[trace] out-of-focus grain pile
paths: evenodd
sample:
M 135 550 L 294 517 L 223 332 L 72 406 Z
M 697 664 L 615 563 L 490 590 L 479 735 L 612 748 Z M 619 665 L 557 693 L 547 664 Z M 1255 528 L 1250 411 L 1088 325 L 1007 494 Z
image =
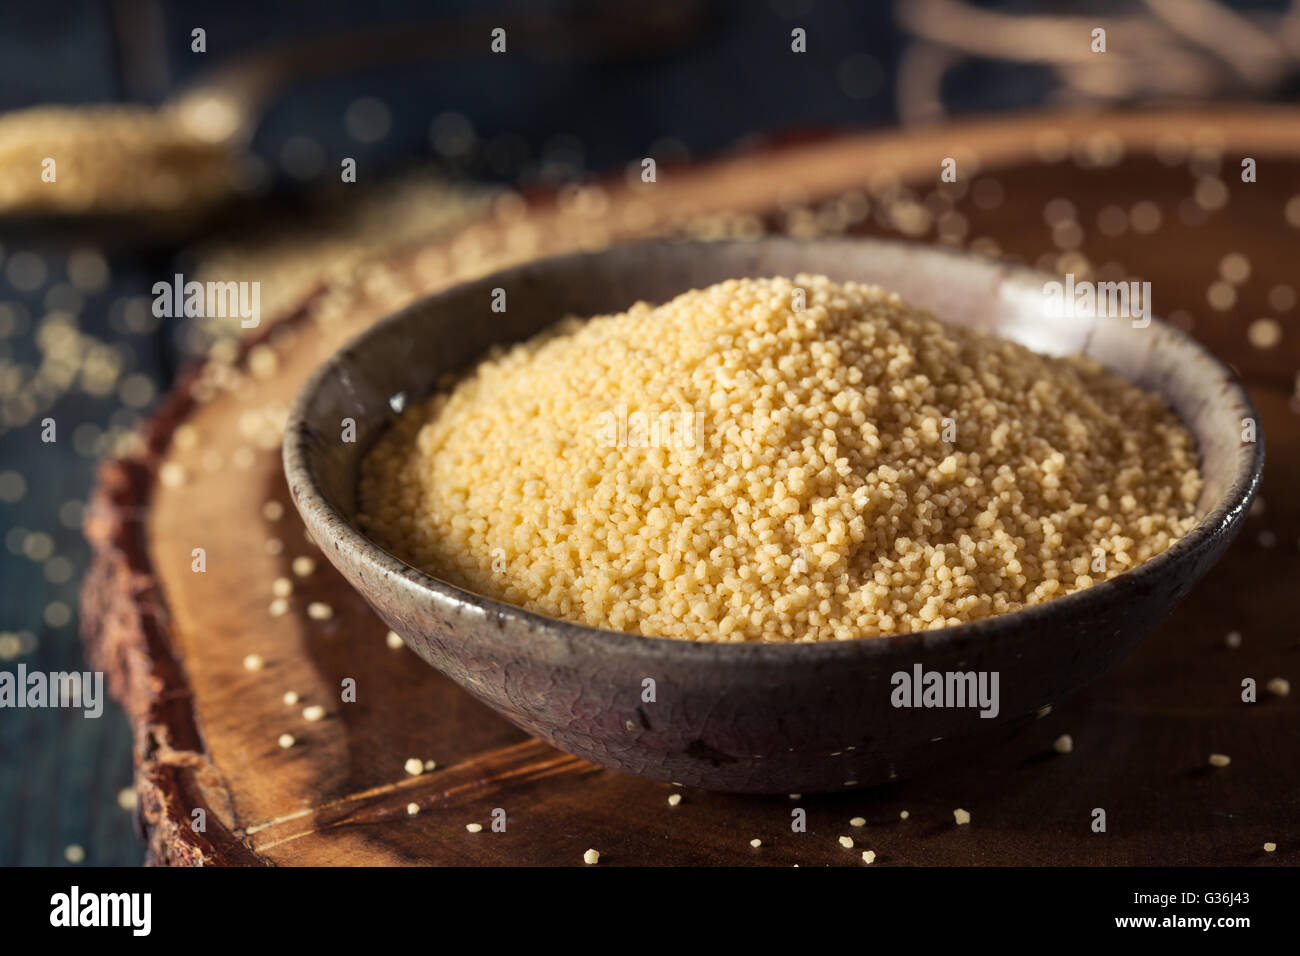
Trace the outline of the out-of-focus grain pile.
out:
M 38 107 L 0 115 L 0 214 L 153 212 L 205 205 L 231 192 L 236 175 L 232 156 L 224 146 L 196 136 L 167 112 L 131 104 L 90 107 Z

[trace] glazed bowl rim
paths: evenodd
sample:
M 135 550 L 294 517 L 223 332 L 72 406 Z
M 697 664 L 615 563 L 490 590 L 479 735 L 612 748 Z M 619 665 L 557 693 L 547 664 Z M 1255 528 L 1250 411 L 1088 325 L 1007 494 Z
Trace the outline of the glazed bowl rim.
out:
M 750 247 L 765 244 L 854 246 L 859 249 L 913 247 L 925 255 L 975 263 L 999 276 L 1001 283 L 1039 287 L 1060 277 L 1021 264 L 913 241 L 860 237 L 801 240 L 784 237 L 764 237 L 757 240 L 708 241 L 661 239 L 622 243 L 592 252 L 576 252 L 530 261 L 461 282 L 417 300 L 378 321 L 339 347 L 317 368 L 296 395 L 287 420 L 283 448 L 284 467 L 293 498 L 309 526 L 315 521 L 336 530 L 344 539 L 335 550 L 346 561 L 366 562 L 386 580 L 399 576 L 436 603 L 481 615 L 482 620 L 514 621 L 528 629 L 605 653 L 680 659 L 685 663 L 745 659 L 759 664 L 847 660 L 988 638 L 1023 628 L 1043 628 L 1066 619 L 1092 602 L 1120 596 L 1126 590 L 1174 571 L 1183 560 L 1210 546 L 1237 521 L 1257 491 L 1264 462 L 1264 441 L 1257 410 L 1236 373 L 1212 352 L 1185 332 L 1153 316 L 1151 322 L 1160 334 L 1190 349 L 1221 376 L 1242 416 L 1256 421 L 1257 435 L 1249 455 L 1236 455 L 1236 469 L 1226 490 L 1190 531 L 1161 553 L 1122 573 L 1078 591 L 1038 604 L 956 625 L 892 635 L 816 642 L 753 642 L 701 641 L 626 633 L 553 618 L 460 588 L 409 565 L 360 532 L 323 493 L 309 462 L 307 412 L 318 392 L 356 351 L 385 328 L 405 322 L 412 313 L 426 314 L 471 285 L 489 289 L 526 275 L 541 275 L 561 264 L 598 259 L 615 249 L 695 247 L 702 253 L 728 247 Z M 1202 438 L 1179 416 L 1196 439 L 1199 453 Z

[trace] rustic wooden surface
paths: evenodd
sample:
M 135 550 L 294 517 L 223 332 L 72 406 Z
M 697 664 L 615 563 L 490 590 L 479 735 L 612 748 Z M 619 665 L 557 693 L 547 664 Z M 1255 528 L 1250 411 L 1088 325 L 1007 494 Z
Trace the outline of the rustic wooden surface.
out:
M 1300 114 L 1256 111 L 1015 120 L 813 142 L 661 173 L 658 183 L 613 186 L 602 197 L 534 202 L 522 218 L 499 217 L 369 268 L 354 283 L 325 287 L 264 337 L 263 349 L 223 371 L 191 374 L 150 426 L 143 454 L 107 464 L 86 524 L 97 558 L 83 596 L 84 637 L 135 726 L 140 813 L 152 862 L 175 864 L 578 864 L 591 846 L 605 864 L 861 865 L 860 850 L 875 849 L 878 864 L 1294 864 L 1300 860 L 1300 692 L 1281 698 L 1262 689 L 1276 675 L 1300 684 L 1300 643 L 1290 615 L 1300 537 L 1300 421 L 1294 395 L 1300 359 L 1300 312 L 1269 305 L 1274 285 L 1296 285 L 1300 230 L 1286 221 L 1285 203 L 1300 190 Z M 385 628 L 317 554 L 288 502 L 277 448 L 260 424 L 281 414 L 307 375 L 337 345 L 402 302 L 494 265 L 657 231 L 712 213 L 759 213 L 768 229 L 804 228 L 782 205 L 812 205 L 896 175 L 923 199 L 937 190 L 940 162 L 951 155 L 961 176 L 998 183 L 956 199 L 970 226 L 965 238 L 1031 262 L 1054 249 L 1043 206 L 1058 197 L 1074 203 L 1090 260 L 1152 283 L 1156 312 L 1175 315 L 1246 377 L 1269 439 L 1262 508 L 1221 563 L 1137 654 L 998 751 L 938 775 L 861 793 L 760 799 L 686 791 L 675 808 L 666 801 L 673 788 L 597 768 L 532 740 L 403 650 L 386 646 Z M 1179 212 L 1198 182 L 1177 145 L 1220 148 L 1228 202 L 1193 226 Z M 1159 228 L 1106 238 L 1095 227 L 1102 206 L 1156 202 Z M 1215 312 L 1205 299 L 1225 253 L 1245 254 L 1252 266 L 1232 308 Z M 1266 349 L 1250 344 L 1246 328 L 1260 315 L 1281 321 L 1282 341 Z M 271 616 L 272 581 L 294 579 L 288 614 Z M 874 213 L 849 231 L 898 235 Z M 412 777 L 403 770 L 408 757 L 436 760 L 438 769 Z M 317 556 L 315 572 L 301 579 L 289 567 L 299 555 Z M 1248 676 L 1260 684 L 1260 703 L 1241 703 L 1240 684 Z M 1258 160 L 1258 183 L 1239 181 L 1243 156 Z M 339 704 L 340 681 L 356 679 L 358 702 Z M 318 621 L 305 612 L 310 601 L 329 604 L 334 616 Z M 807 833 L 790 831 L 794 807 L 807 810 Z M 157 480 L 163 463 L 179 464 L 180 483 Z M 1094 807 L 1106 809 L 1108 832 L 1090 830 Z M 1052 741 L 1071 733 L 1075 752 L 1055 755 Z M 206 550 L 206 572 L 191 570 L 194 548 Z M 507 812 L 506 832 L 490 829 L 495 808 Z M 1226 769 L 1206 765 L 1212 751 L 1232 757 Z M 322 704 L 326 717 L 308 722 L 302 708 Z M 973 814 L 969 827 L 953 824 L 957 806 Z M 268 500 L 284 506 L 278 521 L 265 516 Z M 265 659 L 261 671 L 244 668 L 249 653 Z M 202 833 L 190 826 L 197 808 L 207 820 Z

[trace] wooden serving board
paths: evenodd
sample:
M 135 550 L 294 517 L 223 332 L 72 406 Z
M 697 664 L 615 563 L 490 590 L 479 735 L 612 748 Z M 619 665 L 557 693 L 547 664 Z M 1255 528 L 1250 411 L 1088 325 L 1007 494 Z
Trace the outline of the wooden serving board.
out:
M 1299 284 L 1300 200 L 1285 205 L 1300 189 L 1300 113 L 1256 112 L 1040 117 L 809 142 L 660 173 L 656 183 L 612 183 L 600 191 L 501 206 L 498 214 L 324 285 L 229 363 L 212 362 L 183 378 L 150 424 L 139 454 L 106 463 L 85 527 L 97 555 L 83 590 L 83 633 L 94 665 L 105 670 L 135 729 L 139 814 L 152 862 L 168 864 L 581 864 L 585 849 L 598 849 L 602 864 L 862 865 L 861 850 L 874 849 L 877 864 L 1295 864 L 1300 857 L 1300 690 L 1284 698 L 1263 689 L 1276 676 L 1300 685 L 1300 641 L 1290 613 L 1300 536 L 1300 406 L 1293 397 L 1300 360 L 1300 311 L 1276 286 Z M 500 265 L 642 235 L 811 228 L 894 235 L 935 242 L 937 230 L 908 206 L 888 212 L 887 193 L 896 179 L 941 212 L 951 201 L 969 224 L 961 243 L 1034 261 L 1057 248 L 1043 209 L 1054 198 L 1072 202 L 1082 229 L 1082 249 L 1104 277 L 1150 279 L 1157 313 L 1176 316 L 1246 377 L 1269 441 L 1262 507 L 1227 556 L 1160 630 L 1124 664 L 980 763 L 871 791 L 761 799 L 683 790 L 600 769 L 533 740 L 386 638 L 386 629 L 307 541 L 284 487 L 276 427 L 305 378 L 340 343 L 413 298 Z M 1242 253 L 1251 265 L 1231 308 L 1216 312 L 1206 298 L 1226 253 Z M 1101 234 L 1097 214 L 1154 202 L 1159 225 L 1145 206 L 1119 235 Z M 1249 323 L 1264 315 L 1281 322 L 1281 340 L 1263 349 L 1248 338 Z M 1214 177 L 1211 153 L 1220 154 L 1222 190 L 1201 184 L 1210 211 L 1188 208 L 1200 175 Z M 293 580 L 286 613 L 272 614 L 273 581 Z M 956 158 L 959 185 L 938 182 L 944 158 Z M 1241 158 L 1257 160 L 1258 182 L 1240 182 Z M 1257 680 L 1260 702 L 1242 703 L 1241 681 Z M 302 555 L 315 559 L 311 574 L 296 576 L 291 562 Z M 403 769 L 411 757 L 438 765 L 416 776 Z M 807 811 L 807 832 L 791 832 L 792 809 Z M 356 680 L 357 702 L 339 702 L 344 679 Z M 1094 808 L 1106 810 L 1107 832 L 1092 832 Z M 1053 752 L 1059 734 L 1073 735 L 1073 753 Z M 1229 767 L 1208 767 L 1211 752 L 1231 756 Z M 495 809 L 505 810 L 505 832 L 492 830 Z M 953 823 L 957 807 L 973 814 L 968 826 Z M 1185 151 L 1200 149 L 1192 173 Z M 199 547 L 207 570 L 192 568 Z

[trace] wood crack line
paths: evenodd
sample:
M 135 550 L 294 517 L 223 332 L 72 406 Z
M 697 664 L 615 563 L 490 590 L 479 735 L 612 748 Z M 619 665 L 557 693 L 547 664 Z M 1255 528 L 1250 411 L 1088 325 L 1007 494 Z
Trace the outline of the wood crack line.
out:
M 484 798 L 524 783 L 561 775 L 599 772 L 600 768 L 576 757 L 555 751 L 539 741 L 528 740 L 479 755 L 444 769 L 373 787 L 314 806 L 250 825 L 236 832 L 242 837 L 250 837 L 271 827 L 308 817 L 324 815 L 367 801 L 423 788 L 438 787 L 437 791 L 419 801 L 421 808 L 453 805 L 471 797 Z M 336 818 L 258 846 L 258 851 L 263 852 L 283 843 L 340 826 L 382 821 L 408 813 L 403 801 L 400 806 L 382 804 L 370 807 L 359 807 Z M 484 764 L 504 763 L 508 766 L 484 774 Z M 446 779 L 471 775 L 471 779 L 445 787 Z

